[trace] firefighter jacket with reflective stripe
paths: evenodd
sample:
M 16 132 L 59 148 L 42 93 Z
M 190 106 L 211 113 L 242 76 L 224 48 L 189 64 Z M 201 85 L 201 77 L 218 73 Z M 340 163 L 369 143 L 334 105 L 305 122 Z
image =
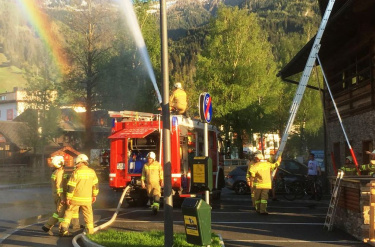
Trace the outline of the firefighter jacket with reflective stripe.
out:
M 355 165 L 353 164 L 345 164 L 344 166 L 340 168 L 340 169 L 344 171 L 345 175 L 357 175 L 357 170 Z
M 52 173 L 51 178 L 52 192 L 53 196 L 58 197 L 62 197 L 64 191 L 63 187 L 63 183 L 64 169 L 62 168 L 58 168 Z
M 99 193 L 98 180 L 97 176 L 94 170 L 85 165 L 81 165 L 77 166 L 76 170 L 72 174 L 68 182 L 67 200 L 71 200 L 73 205 L 87 205 L 92 203 L 92 197 L 96 197 Z
M 170 97 L 170 105 L 178 110 L 180 114 L 184 113 L 186 111 L 187 103 L 187 96 L 185 91 L 181 89 L 175 89 Z
M 371 175 L 375 174 L 375 165 L 372 165 L 371 163 L 369 164 L 365 164 L 360 166 L 361 174 L 364 175 L 368 175 L 373 176 Z
M 163 181 L 163 171 L 160 163 L 156 161 L 153 161 L 151 164 L 147 163 L 143 166 L 141 179 L 142 181 L 146 180 L 147 183 L 154 183 L 158 182 L 159 183 L 162 179 Z
M 255 179 L 254 183 L 256 184 L 256 189 L 271 189 L 272 187 L 272 181 L 271 174 L 272 170 L 278 166 L 278 163 L 273 164 L 266 161 L 260 161 L 251 166 L 250 170 L 251 176 Z

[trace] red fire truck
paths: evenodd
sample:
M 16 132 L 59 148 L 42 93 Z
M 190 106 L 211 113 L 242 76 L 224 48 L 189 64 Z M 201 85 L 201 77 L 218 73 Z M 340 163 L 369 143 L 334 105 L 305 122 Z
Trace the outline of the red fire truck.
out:
M 145 205 L 148 199 L 145 190 L 140 187 L 141 183 L 140 179 L 143 166 L 147 161 L 146 156 L 151 150 L 157 154 L 156 159 L 163 165 L 162 149 L 163 145 L 162 124 L 161 115 L 157 114 L 127 111 L 121 111 L 119 112 L 109 112 L 110 117 L 113 118 L 113 126 L 112 133 L 109 137 L 110 141 L 110 166 L 109 183 L 110 187 L 116 190 L 121 190 L 131 183 L 132 187 L 126 195 L 126 199 L 129 204 Z M 181 115 L 171 115 L 171 168 L 172 186 L 174 199 L 181 199 L 185 197 L 196 196 L 200 191 L 190 186 L 190 173 L 194 156 L 202 156 L 204 152 L 204 124 L 197 120 L 193 120 Z M 213 182 L 212 196 L 217 198 L 225 184 L 224 179 L 223 162 L 224 158 L 222 150 L 223 146 L 220 140 L 219 133 L 216 127 L 209 126 L 208 130 L 209 156 L 212 160 Z

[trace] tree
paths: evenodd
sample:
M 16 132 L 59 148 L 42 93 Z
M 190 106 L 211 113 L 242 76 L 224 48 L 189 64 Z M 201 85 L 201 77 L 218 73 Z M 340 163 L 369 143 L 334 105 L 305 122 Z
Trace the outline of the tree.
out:
M 235 7 L 222 7 L 218 9 L 217 17 L 210 22 L 209 32 L 202 55 L 198 57 L 196 91 L 200 92 L 207 91 L 212 95 L 214 110 L 213 122 L 224 127 L 227 133 L 231 128 L 237 135 L 240 158 L 242 154 L 242 137 L 244 130 L 250 131 L 267 130 L 267 125 L 265 120 L 276 108 L 277 104 L 275 94 L 280 86 L 280 83 L 276 77 L 276 66 L 270 45 L 265 34 L 260 28 L 256 14 L 251 13 L 246 9 L 239 9 Z
M 66 40 L 68 47 L 69 54 L 72 59 L 72 69 L 65 79 L 63 84 L 62 91 L 64 93 L 66 103 L 76 103 L 80 102 L 86 108 L 85 119 L 85 140 L 84 145 L 86 149 L 90 149 L 93 145 L 92 120 L 92 111 L 97 107 L 98 99 L 97 84 L 98 86 L 102 66 L 107 63 L 110 57 L 110 50 L 112 47 L 112 42 L 115 35 L 111 27 L 113 22 L 111 8 L 107 5 L 95 5 L 93 0 L 88 0 L 86 6 L 80 11 L 71 11 L 72 17 L 68 23 L 70 28 L 66 30 L 67 37 Z
M 102 106 L 107 109 L 116 110 L 133 110 L 151 112 L 156 110 L 158 104 L 156 93 L 149 75 L 150 71 L 146 70 L 145 64 L 140 55 L 140 48 L 136 46 L 135 42 L 133 38 L 125 24 L 124 13 L 120 12 L 117 20 L 114 24 L 117 31 L 110 61 L 103 68 L 99 85 Z M 157 15 L 148 13 L 147 12 L 151 3 L 140 2 L 135 4 L 136 14 L 149 56 L 157 82 L 160 77 L 160 60 L 161 55 L 160 50 L 160 36 L 158 19 Z M 160 84 L 157 88 L 161 89 Z

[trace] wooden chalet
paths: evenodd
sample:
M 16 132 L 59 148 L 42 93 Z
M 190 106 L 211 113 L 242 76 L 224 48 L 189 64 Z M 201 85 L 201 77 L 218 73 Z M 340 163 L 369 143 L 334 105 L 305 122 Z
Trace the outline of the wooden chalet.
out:
M 326 28 L 321 41 L 319 56 L 331 90 L 342 119 L 349 140 L 359 164 L 368 164 L 370 158 L 366 152 L 374 150 L 375 134 L 375 83 L 374 79 L 375 65 L 375 0 L 336 0 Z M 326 132 L 326 154 L 334 153 L 335 164 L 329 159 L 327 169 L 335 165 L 338 169 L 350 152 L 331 99 L 326 87 L 324 92 L 324 110 L 327 121 Z M 290 77 L 303 71 L 314 41 L 313 37 L 278 74 L 284 80 L 293 82 Z M 323 15 L 329 0 L 319 0 L 320 11 Z
M 29 157 L 26 155 L 31 149 L 26 143 L 26 134 L 19 130 L 27 131 L 28 127 L 26 123 L 19 122 L 5 121 L 0 121 L 0 160 L 3 162 L 13 162 L 11 163 L 24 162 Z
M 48 158 L 48 164 L 51 168 L 52 166 L 52 157 L 57 156 L 63 156 L 64 158 L 66 168 L 67 167 L 74 167 L 74 159 L 81 153 L 69 146 L 66 146 L 50 154 L 50 158 Z

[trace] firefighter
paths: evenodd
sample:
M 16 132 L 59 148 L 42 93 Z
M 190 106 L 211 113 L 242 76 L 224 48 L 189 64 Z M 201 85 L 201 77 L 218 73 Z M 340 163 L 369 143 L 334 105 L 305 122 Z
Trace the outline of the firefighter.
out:
M 251 183 L 251 174 L 250 170 L 252 165 L 260 161 L 259 158 L 260 157 L 256 155 L 252 158 L 250 158 L 246 175 L 246 180 L 251 192 L 252 206 L 255 207 L 255 201 L 254 196 L 256 184 L 256 182 Z
M 52 236 L 53 234 L 51 230 L 54 225 L 58 222 L 61 222 L 63 218 L 66 207 L 65 202 L 65 194 L 63 189 L 64 165 L 64 160 L 63 156 L 53 156 L 52 159 L 52 164 L 55 169 L 51 176 L 51 181 L 53 198 L 56 210 L 53 214 L 44 225 L 42 229 L 50 235 Z
M 94 203 L 99 192 L 97 175 L 93 169 L 89 168 L 88 158 L 85 154 L 81 154 L 76 157 L 75 163 L 76 168 L 73 172 L 68 182 L 67 199 L 67 203 L 68 207 L 65 212 L 63 221 L 60 226 L 60 236 L 71 236 L 71 234 L 68 230 L 69 225 L 73 215 L 78 213 L 80 208 L 81 208 L 86 225 L 86 233 L 90 234 L 94 233 L 93 213 L 92 208 L 92 203 Z
M 368 175 L 373 176 L 375 173 L 375 148 L 372 152 L 368 151 L 365 152 L 370 155 L 370 162 L 369 164 L 365 164 L 360 166 L 361 174 L 364 175 Z
M 174 90 L 169 100 L 171 108 L 171 112 L 174 113 L 178 114 L 180 115 L 185 114 L 187 106 L 187 97 L 186 93 L 182 88 L 182 87 L 181 83 L 178 82 L 174 84 Z
M 343 170 L 345 175 L 357 175 L 357 170 L 355 164 L 354 165 L 352 156 L 347 156 L 345 160 L 345 164 L 341 167 L 341 170 Z
M 160 163 L 156 161 L 156 154 L 153 152 L 149 152 L 147 155 L 148 161 L 143 167 L 142 171 L 141 182 L 142 188 L 147 188 L 147 194 L 150 200 L 151 208 L 154 214 L 157 214 L 160 206 L 161 188 L 163 185 L 163 171 Z
M 273 164 L 265 160 L 263 155 L 260 153 L 256 154 L 256 158 L 260 160 L 260 161 L 251 166 L 250 171 L 251 175 L 250 182 L 250 188 L 252 188 L 255 182 L 255 190 L 254 195 L 256 212 L 263 215 L 268 215 L 267 208 L 268 193 L 271 188 L 272 190 L 272 184 L 271 171 L 275 168 L 280 164 L 281 160 L 281 155 L 277 162 Z

